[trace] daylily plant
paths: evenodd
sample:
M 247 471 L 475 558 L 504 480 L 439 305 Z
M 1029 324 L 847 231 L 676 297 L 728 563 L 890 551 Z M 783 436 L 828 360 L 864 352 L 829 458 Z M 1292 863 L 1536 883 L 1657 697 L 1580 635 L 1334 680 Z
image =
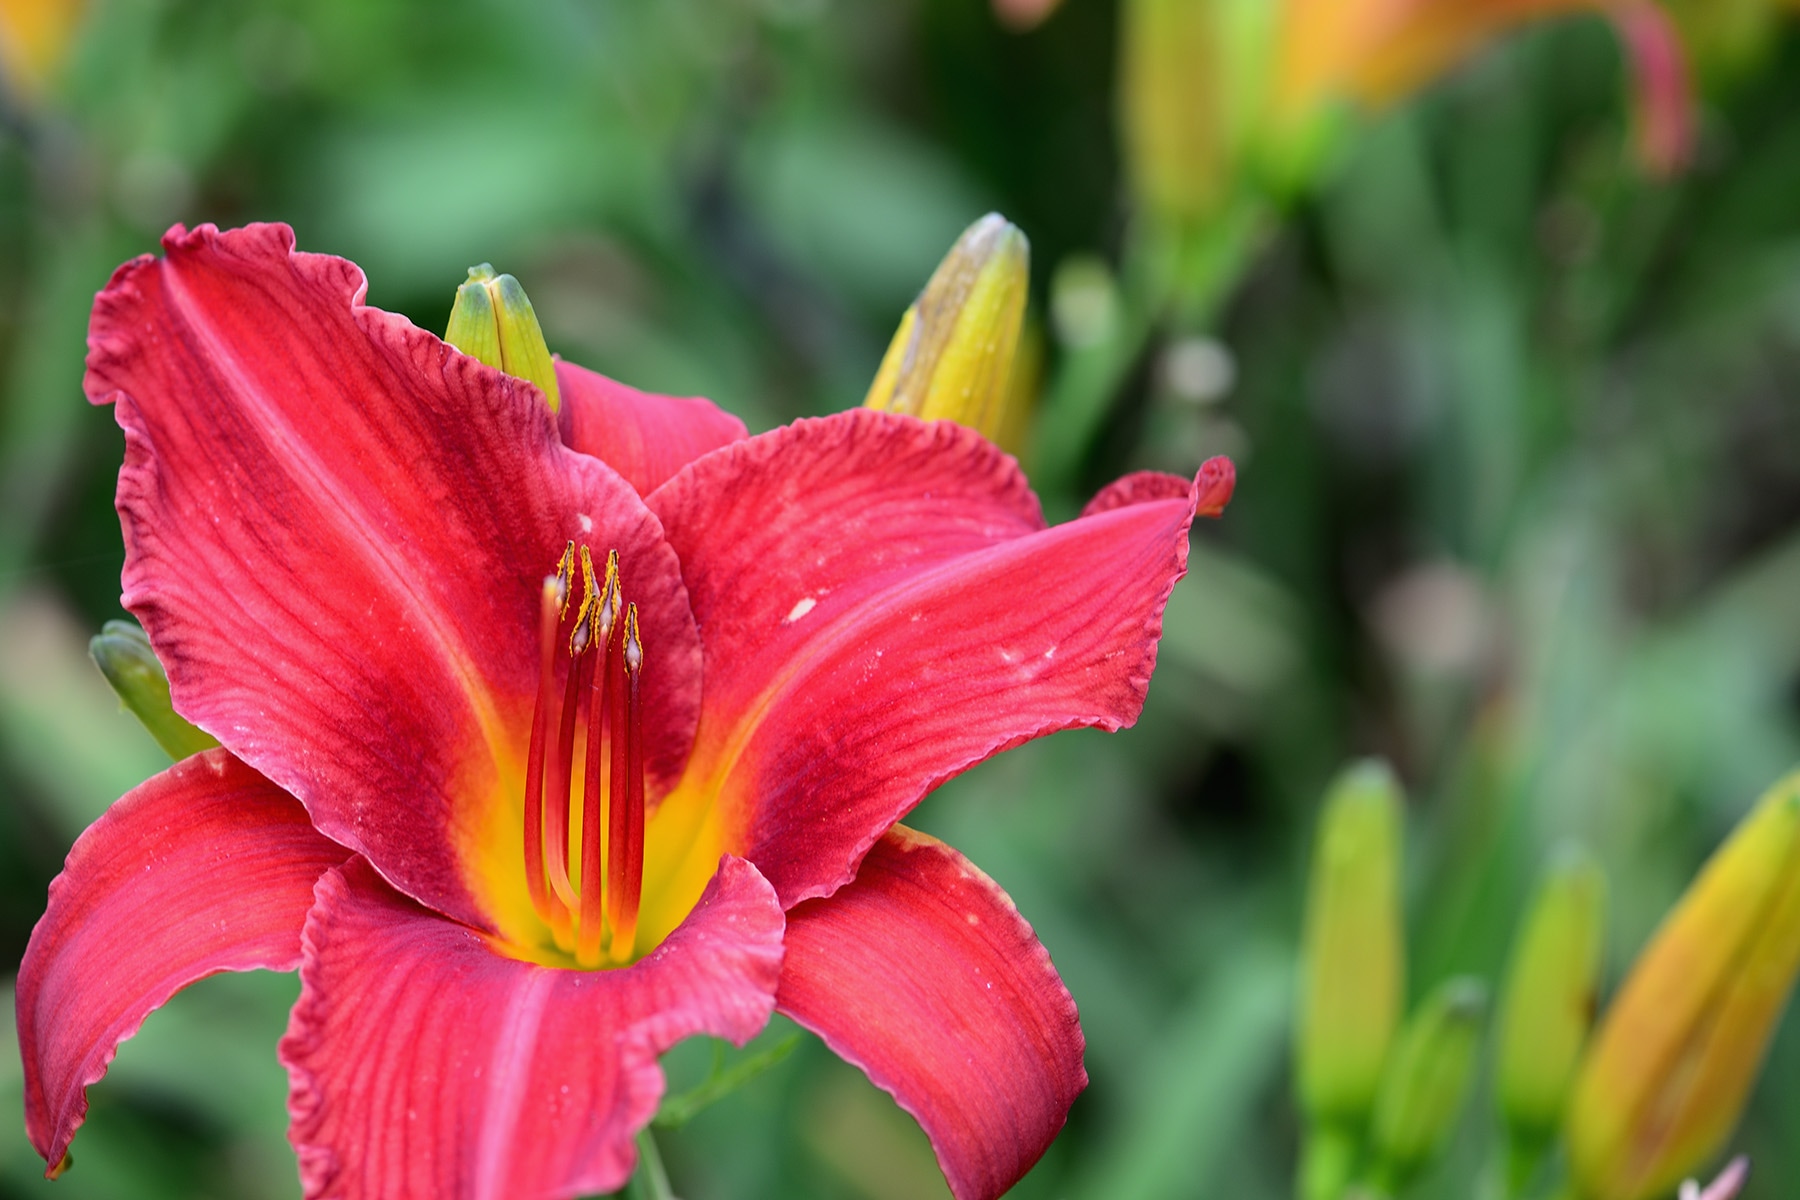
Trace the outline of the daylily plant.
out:
M 658 1055 L 692 1033 L 746 1042 L 779 1010 L 815 1032 L 920 1120 L 958 1197 L 998 1196 L 1039 1159 L 1086 1080 L 1077 1010 L 1042 947 L 1003 891 L 948 845 L 896 824 L 932 787 L 1000 751 L 1059 728 L 1127 726 L 1141 710 L 1169 592 L 1184 572 L 1191 520 L 1220 512 L 1233 487 L 1230 463 L 1215 459 L 1191 481 L 1145 472 L 1114 483 L 1071 522 L 1049 529 L 1016 462 L 969 428 L 863 409 L 758 435 L 706 401 L 646 395 L 563 361 L 554 366 L 560 402 L 364 301 L 364 276 L 347 260 L 297 252 L 286 226 L 170 231 L 164 253 L 120 267 L 93 308 L 86 391 L 114 408 L 127 442 L 117 497 L 127 550 L 123 598 L 166 665 L 175 709 L 219 742 L 129 792 L 76 841 L 17 980 L 29 1136 L 56 1174 L 117 1045 L 177 989 L 216 970 L 299 969 L 302 989 L 278 1053 L 290 1076 L 290 1131 L 307 1197 L 563 1197 L 620 1187 L 664 1087 Z

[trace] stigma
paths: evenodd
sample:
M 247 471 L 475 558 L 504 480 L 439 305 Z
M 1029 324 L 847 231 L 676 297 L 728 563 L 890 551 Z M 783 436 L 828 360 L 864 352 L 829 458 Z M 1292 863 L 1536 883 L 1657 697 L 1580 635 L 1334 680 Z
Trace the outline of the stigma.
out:
M 539 682 L 531 729 L 523 803 L 522 850 L 531 903 L 559 946 L 584 970 L 629 963 L 636 957 L 644 855 L 645 803 L 641 677 L 645 655 L 636 603 L 625 601 L 616 550 L 608 551 L 603 570 L 597 572 L 589 546 L 570 543 L 541 590 L 539 618 Z M 575 763 L 578 729 L 586 733 L 580 774 Z

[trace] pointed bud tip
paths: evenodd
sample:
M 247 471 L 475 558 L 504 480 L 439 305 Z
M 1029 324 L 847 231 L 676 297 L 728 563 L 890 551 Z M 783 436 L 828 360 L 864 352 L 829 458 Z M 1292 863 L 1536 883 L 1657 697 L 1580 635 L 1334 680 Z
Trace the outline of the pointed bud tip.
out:
M 952 255 L 962 254 L 980 266 L 990 262 L 1000 262 L 1010 269 L 1027 270 L 1029 265 L 1029 240 L 1020 228 L 995 211 L 991 212 L 976 220 L 959 238 Z
M 519 281 L 511 274 L 496 274 L 491 264 L 483 263 L 469 268 L 467 279 L 458 288 L 444 340 L 463 353 L 505 373 L 538 386 L 553 414 L 560 409 L 560 391 L 556 376 L 554 359 L 549 351 L 533 306 Z
M 934 419 L 950 419 L 971 427 L 992 438 L 1019 421 L 1011 406 L 1028 401 L 1011 387 L 1023 328 L 1029 281 L 1029 244 L 1023 232 L 999 214 L 991 213 L 974 222 L 957 239 L 911 307 L 905 312 L 865 399 L 864 407 Z

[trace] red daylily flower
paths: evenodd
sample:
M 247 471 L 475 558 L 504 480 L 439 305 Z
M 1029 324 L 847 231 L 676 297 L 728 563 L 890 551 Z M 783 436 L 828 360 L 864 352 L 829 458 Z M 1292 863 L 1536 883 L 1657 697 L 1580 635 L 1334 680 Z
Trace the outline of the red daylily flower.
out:
M 1086 1080 L 1075 1008 L 1043 949 L 1003 892 L 949 846 L 895 824 L 933 786 L 1001 750 L 1062 727 L 1128 725 L 1142 706 L 1167 595 L 1184 570 L 1189 523 L 1230 497 L 1231 464 L 1216 459 L 1193 482 L 1143 473 L 1113 484 L 1077 521 L 1048 529 L 1015 462 L 969 429 L 868 410 L 804 421 L 757 438 L 708 402 L 645 395 L 563 362 L 559 419 L 535 387 L 479 364 L 397 316 L 363 305 L 364 277 L 347 260 L 294 252 L 289 229 L 171 230 L 164 251 L 121 267 L 94 306 L 86 388 L 95 403 L 112 403 L 127 440 L 117 499 L 127 547 L 124 597 L 167 666 L 176 708 L 222 743 L 135 788 L 78 839 L 32 939 L 17 982 L 29 1136 L 55 1172 L 117 1045 L 178 988 L 216 970 L 299 969 L 303 988 L 278 1052 L 290 1075 L 291 1135 L 308 1197 L 561 1197 L 622 1186 L 663 1087 L 659 1053 L 695 1032 L 746 1042 L 779 1009 L 816 1032 L 920 1119 L 959 1198 L 998 1196 L 1038 1160 Z

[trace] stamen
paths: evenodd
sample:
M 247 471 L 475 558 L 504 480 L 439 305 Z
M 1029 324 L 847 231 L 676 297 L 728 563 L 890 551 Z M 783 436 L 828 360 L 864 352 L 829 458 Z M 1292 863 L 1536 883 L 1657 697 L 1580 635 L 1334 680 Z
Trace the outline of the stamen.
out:
M 640 680 L 643 655 L 636 604 L 626 606 L 619 665 L 613 674 L 612 803 L 608 872 L 607 912 L 612 934 L 607 954 L 617 964 L 631 961 L 635 947 L 643 872 L 645 815 Z
M 554 578 L 557 584 L 557 616 L 559 621 L 566 615 L 573 579 L 576 546 L 571 539 L 566 545 Z
M 538 915 L 548 923 L 556 924 L 544 873 L 543 819 L 543 786 L 544 747 L 549 719 L 548 709 L 554 698 L 553 685 L 554 662 L 560 611 L 566 603 L 568 584 L 566 575 L 559 571 L 559 575 L 546 577 L 543 583 L 540 608 L 540 683 L 535 704 L 529 745 L 524 799 L 523 846 L 526 876 L 532 904 Z
M 589 548 L 582 546 L 580 552 L 584 593 L 570 634 L 569 651 L 572 659 L 566 682 L 555 758 L 544 803 L 545 819 L 546 864 L 550 887 L 571 913 L 578 908 L 579 900 L 569 880 L 569 821 L 574 737 L 581 700 L 591 685 L 594 659 L 586 654 L 593 640 L 593 621 L 598 593 Z
M 603 927 L 604 857 L 606 837 L 607 803 L 602 757 L 603 719 L 607 709 L 607 683 L 612 672 L 613 644 L 612 635 L 619 591 L 617 552 L 609 552 L 595 623 L 598 630 L 599 659 L 590 696 L 582 812 L 581 843 L 580 905 L 576 944 L 577 965 L 591 969 L 599 966 Z

